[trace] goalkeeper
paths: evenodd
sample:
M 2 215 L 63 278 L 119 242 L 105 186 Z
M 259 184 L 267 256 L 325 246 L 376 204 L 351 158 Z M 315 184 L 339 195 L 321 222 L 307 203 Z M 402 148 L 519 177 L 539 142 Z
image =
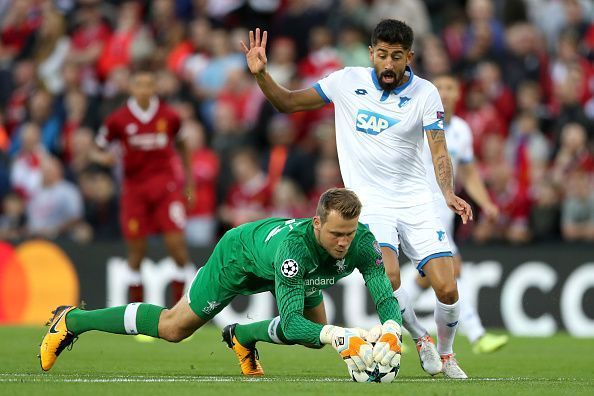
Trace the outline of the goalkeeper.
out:
M 282 344 L 299 344 L 316 348 L 331 344 L 354 371 L 363 370 L 374 362 L 395 366 L 400 363 L 401 334 L 401 317 L 399 307 L 384 269 L 379 246 L 371 232 L 358 222 L 361 206 L 359 199 L 351 190 L 329 189 L 320 197 L 315 217 L 307 219 L 282 219 L 272 218 L 245 224 L 227 232 L 216 246 L 206 265 L 199 270 L 187 294 L 171 309 L 143 303 L 133 303 L 124 306 L 87 311 L 71 306 L 60 306 L 56 310 L 40 346 L 41 367 L 45 371 L 51 369 L 60 353 L 84 332 L 91 330 L 120 334 L 142 334 L 176 343 L 188 337 L 214 317 L 238 295 L 248 295 L 269 291 L 275 295 L 280 315 L 270 320 L 246 325 L 233 324 L 224 328 L 223 339 L 235 352 L 240 362 L 242 373 L 246 375 L 263 375 L 255 345 L 258 340 Z M 365 338 L 365 332 L 327 324 L 321 289 L 331 286 L 338 280 L 352 273 L 356 267 L 360 272 L 373 299 L 382 324 L 379 338 L 373 347 Z

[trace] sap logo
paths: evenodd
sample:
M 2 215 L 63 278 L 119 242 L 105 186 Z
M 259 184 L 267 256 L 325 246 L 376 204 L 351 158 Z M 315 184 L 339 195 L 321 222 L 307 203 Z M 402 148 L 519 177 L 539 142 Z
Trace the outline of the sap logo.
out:
M 364 89 L 356 89 L 354 92 L 358 95 L 366 95 L 368 92 Z
M 408 104 L 411 99 L 412 98 L 406 97 L 399 97 L 400 101 L 398 105 L 399 108 L 401 108 Z
M 356 119 L 356 130 L 360 132 L 366 133 L 372 135 L 377 135 L 401 121 L 379 114 L 364 110 L 359 110 Z
M 439 231 L 435 231 L 437 232 L 437 236 L 439 241 L 443 241 L 445 237 L 445 232 L 440 230 Z

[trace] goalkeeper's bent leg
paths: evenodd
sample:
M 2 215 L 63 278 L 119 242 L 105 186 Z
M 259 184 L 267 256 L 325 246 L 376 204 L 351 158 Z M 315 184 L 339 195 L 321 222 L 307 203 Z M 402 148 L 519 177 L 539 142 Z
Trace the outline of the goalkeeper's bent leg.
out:
M 161 313 L 165 308 L 150 304 L 140 303 L 132 303 L 127 305 L 109 308 L 87 311 L 79 309 L 75 309 L 69 312 L 66 316 L 66 325 L 69 331 L 77 336 L 87 331 L 94 330 L 117 334 L 127 334 L 131 335 L 142 334 L 150 336 L 159 339 L 158 328 Z
M 294 343 L 287 340 L 280 325 L 280 316 L 275 317 L 275 318 L 245 325 L 237 325 L 235 329 L 235 335 L 239 343 L 247 347 L 252 347 L 259 341 L 270 343 L 290 345 L 294 345 Z

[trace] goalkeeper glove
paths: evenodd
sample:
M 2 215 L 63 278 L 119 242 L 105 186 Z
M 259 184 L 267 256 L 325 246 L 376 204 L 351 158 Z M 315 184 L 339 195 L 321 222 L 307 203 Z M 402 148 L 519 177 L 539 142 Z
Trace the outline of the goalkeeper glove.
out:
M 381 327 L 377 326 L 370 330 L 370 336 L 376 336 L 380 328 L 381 332 L 373 348 L 373 360 L 383 365 L 388 365 L 392 367 L 396 367 L 400 364 L 401 354 L 401 329 L 399 324 L 392 320 L 388 320 L 381 325 Z
M 373 350 L 371 345 L 367 342 L 356 332 L 350 329 L 329 325 L 325 325 L 320 334 L 320 342 L 323 344 L 331 344 L 344 360 L 350 370 L 358 372 L 363 371 L 373 363 Z

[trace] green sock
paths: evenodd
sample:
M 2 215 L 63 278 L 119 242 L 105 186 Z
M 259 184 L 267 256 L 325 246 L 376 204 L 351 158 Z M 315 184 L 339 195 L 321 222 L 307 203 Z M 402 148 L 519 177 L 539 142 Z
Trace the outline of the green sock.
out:
M 276 317 L 272 319 L 244 325 L 237 325 L 235 329 L 235 335 L 239 343 L 248 348 L 252 347 L 259 341 L 271 343 L 292 345 L 292 343 L 287 340 L 284 335 L 280 326 L 280 317 Z
M 88 311 L 79 309 L 75 309 L 69 312 L 66 316 L 66 326 L 73 334 L 78 335 L 90 330 L 96 330 L 118 334 L 143 334 L 158 338 L 158 325 L 161 312 L 165 308 L 149 304 L 139 303 L 133 303 L 128 305 L 109 308 Z

